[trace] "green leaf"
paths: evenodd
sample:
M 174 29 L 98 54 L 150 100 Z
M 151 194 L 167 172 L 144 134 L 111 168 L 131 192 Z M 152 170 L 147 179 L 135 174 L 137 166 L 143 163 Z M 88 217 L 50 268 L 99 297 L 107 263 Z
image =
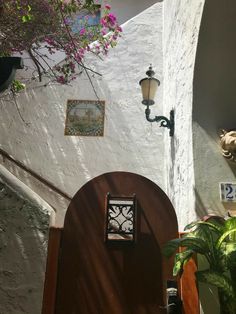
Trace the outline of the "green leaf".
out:
M 112 48 L 113 48 L 118 44 L 114 41 L 113 42 L 112 40 L 110 44 Z
M 187 247 L 187 248 L 192 250 L 197 253 L 202 254 L 204 254 L 208 252 L 208 246 L 206 242 L 199 238 L 191 237 L 186 237 L 181 239 L 181 246 L 183 247 Z
M 190 223 L 187 225 L 186 225 L 184 229 L 185 231 L 191 229 L 197 225 L 200 221 L 196 221 L 191 223 Z
M 228 219 L 225 224 L 225 231 L 228 231 L 236 228 L 236 217 L 232 217 Z M 236 234 L 235 232 L 231 234 L 230 235 L 230 240 L 236 241 Z
M 198 223 L 205 226 L 207 226 L 211 229 L 215 231 L 219 234 L 221 234 L 223 231 L 223 226 L 219 224 L 215 224 L 210 222 L 202 222 L 204 221 Z
M 167 242 L 165 245 L 163 249 L 163 254 L 167 257 L 169 257 L 173 255 L 178 248 L 180 245 L 181 247 L 181 241 L 180 243 L 181 239 L 179 237 L 178 239 L 174 239 Z
M 229 218 L 227 221 L 226 219 L 225 226 L 227 230 L 231 230 L 236 228 L 236 217 L 233 217 Z
M 224 243 L 226 244 L 224 248 L 224 253 L 227 255 L 231 254 L 232 252 L 236 252 L 236 242 L 227 242 L 229 243 Z
M 184 236 L 188 238 L 193 238 L 198 239 L 203 241 L 205 245 L 205 252 L 204 254 L 208 259 L 207 255 L 208 255 L 212 257 L 212 261 L 214 265 L 216 255 L 215 248 L 215 244 L 220 235 L 215 229 L 209 228 L 209 225 L 205 224 L 197 224 L 196 229 L 191 232 L 190 232 Z M 208 258 L 209 261 L 210 263 L 210 261 Z
M 233 268 L 231 267 L 236 267 L 236 242 L 232 242 L 226 243 L 228 242 L 223 242 L 220 248 L 222 256 L 222 259 L 224 259 L 225 264 L 228 269 Z
M 27 22 L 27 18 L 24 14 L 24 16 L 22 16 L 22 21 L 23 23 Z
M 183 270 L 183 267 L 188 261 L 191 257 L 193 253 L 193 251 L 191 250 L 186 250 L 180 253 L 177 253 L 175 257 L 175 262 L 173 270 L 173 276 L 177 276 L 178 274 L 182 274 Z
M 203 254 L 207 254 L 209 250 L 207 245 L 206 242 L 201 239 L 200 239 L 193 237 L 185 237 L 183 238 L 175 239 L 168 242 L 165 246 L 163 250 L 163 254 L 168 257 L 170 257 L 175 252 L 178 247 L 185 247 L 190 250 L 191 250 L 196 253 Z
M 25 89 L 25 84 L 24 84 L 21 82 L 17 80 L 14 80 L 12 83 L 11 89 L 12 87 L 13 92 L 19 92 L 24 89 Z
M 216 221 L 212 220 L 212 222 L 204 221 L 199 221 L 193 222 L 185 226 L 184 230 L 188 230 L 193 228 L 194 227 L 198 228 L 200 225 L 207 226 L 210 228 L 208 229 L 213 229 L 215 231 L 219 233 L 222 233 L 223 231 L 223 225 L 219 224 L 218 221 Z
M 24 23 L 28 22 L 32 19 L 32 15 L 31 14 L 27 14 L 27 15 L 22 16 L 22 22 Z
M 198 271 L 195 273 L 197 280 L 201 282 L 210 284 L 215 286 L 218 288 L 222 289 L 228 298 L 232 299 L 235 297 L 232 283 L 229 278 L 228 278 L 222 274 L 211 270 L 205 270 L 203 271 Z
M 232 234 L 236 232 L 236 228 L 232 229 L 228 231 L 223 233 L 223 234 L 219 239 L 217 242 L 216 246 L 218 247 L 216 248 L 220 248 L 220 247 L 224 240 Z

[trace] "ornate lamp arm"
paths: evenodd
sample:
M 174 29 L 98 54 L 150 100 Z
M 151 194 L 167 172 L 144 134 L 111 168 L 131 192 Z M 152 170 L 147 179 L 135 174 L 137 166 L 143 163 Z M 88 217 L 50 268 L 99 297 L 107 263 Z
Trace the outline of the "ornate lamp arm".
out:
M 171 110 L 170 113 L 170 119 L 169 119 L 164 116 L 155 116 L 154 118 L 150 118 L 150 115 L 151 111 L 148 105 L 146 109 L 145 108 L 145 113 L 147 121 L 152 122 L 161 122 L 160 125 L 161 127 L 165 127 L 169 129 L 170 130 L 169 135 L 172 136 L 173 136 L 174 132 L 174 110 Z

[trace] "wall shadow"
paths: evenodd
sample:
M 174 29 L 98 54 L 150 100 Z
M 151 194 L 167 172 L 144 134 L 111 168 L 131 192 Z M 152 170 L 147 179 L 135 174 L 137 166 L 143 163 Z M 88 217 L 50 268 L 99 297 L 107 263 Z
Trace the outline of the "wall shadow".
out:
M 0 271 L 0 280 L 1 284 L 0 295 L 1 302 L 0 305 L 0 313 L 30 313 L 40 314 L 42 303 L 44 276 L 45 272 L 46 256 L 48 233 L 49 213 L 43 211 L 21 198 L 0 181 L 0 258 L 1 262 Z
M 209 0 L 205 2 L 199 35 L 195 66 L 193 90 L 193 147 L 196 199 L 196 203 L 197 211 L 201 214 L 204 207 L 207 212 L 212 211 L 223 214 L 224 210 L 220 201 L 219 186 L 219 182 L 230 182 L 235 181 L 236 171 L 236 165 L 228 161 L 221 155 L 219 132 L 221 128 L 228 130 L 236 127 L 235 119 L 236 113 L 236 96 L 235 92 L 236 70 L 236 41 L 234 40 L 236 33 L 236 3 L 232 0 L 227 0 L 223 2 L 218 0 Z

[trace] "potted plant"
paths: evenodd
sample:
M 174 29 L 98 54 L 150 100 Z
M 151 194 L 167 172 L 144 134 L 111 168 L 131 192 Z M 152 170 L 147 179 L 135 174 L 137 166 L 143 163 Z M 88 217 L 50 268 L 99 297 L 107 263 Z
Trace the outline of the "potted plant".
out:
M 195 274 L 197 281 L 216 286 L 218 290 L 220 309 L 221 314 L 236 314 L 236 217 L 232 217 L 227 220 L 218 216 L 214 216 L 204 221 L 200 221 L 194 222 L 186 226 L 184 230 L 188 231 L 183 237 L 169 241 L 164 248 L 164 255 L 169 257 L 175 254 L 175 261 L 173 271 L 173 275 L 175 276 L 183 273 L 183 267 L 194 254 L 199 254 L 204 257 L 208 265 L 206 269 L 197 271 Z M 176 253 L 176 250 L 181 247 L 183 249 L 180 253 Z
M 110 47 L 114 47 L 122 30 L 118 24 L 115 15 L 110 12 L 111 8 L 108 4 L 103 9 L 103 15 L 99 18 L 97 23 L 91 23 L 91 18 L 95 17 L 100 8 L 93 0 L 36 0 L 32 1 L 28 0 L 0 0 L 0 57 L 7 57 L 17 55 L 22 55 L 32 59 L 40 81 L 43 73 L 59 83 L 66 84 L 76 77 L 76 67 L 88 69 L 83 62 L 86 53 L 90 52 L 96 55 L 106 54 Z M 64 58 L 64 62 L 56 66 L 51 62 L 58 53 L 63 53 Z M 92 42 L 97 44 L 91 45 Z

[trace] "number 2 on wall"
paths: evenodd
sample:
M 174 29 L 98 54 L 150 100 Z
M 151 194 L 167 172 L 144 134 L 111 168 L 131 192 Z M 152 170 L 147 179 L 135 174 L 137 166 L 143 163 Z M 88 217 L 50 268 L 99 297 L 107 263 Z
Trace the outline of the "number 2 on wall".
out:
M 222 202 L 235 202 L 236 204 L 236 182 L 221 182 L 220 185 L 220 197 Z
M 235 193 L 233 192 L 235 192 L 232 184 L 227 184 L 226 187 L 226 199 L 229 200 L 233 200 L 235 197 Z

